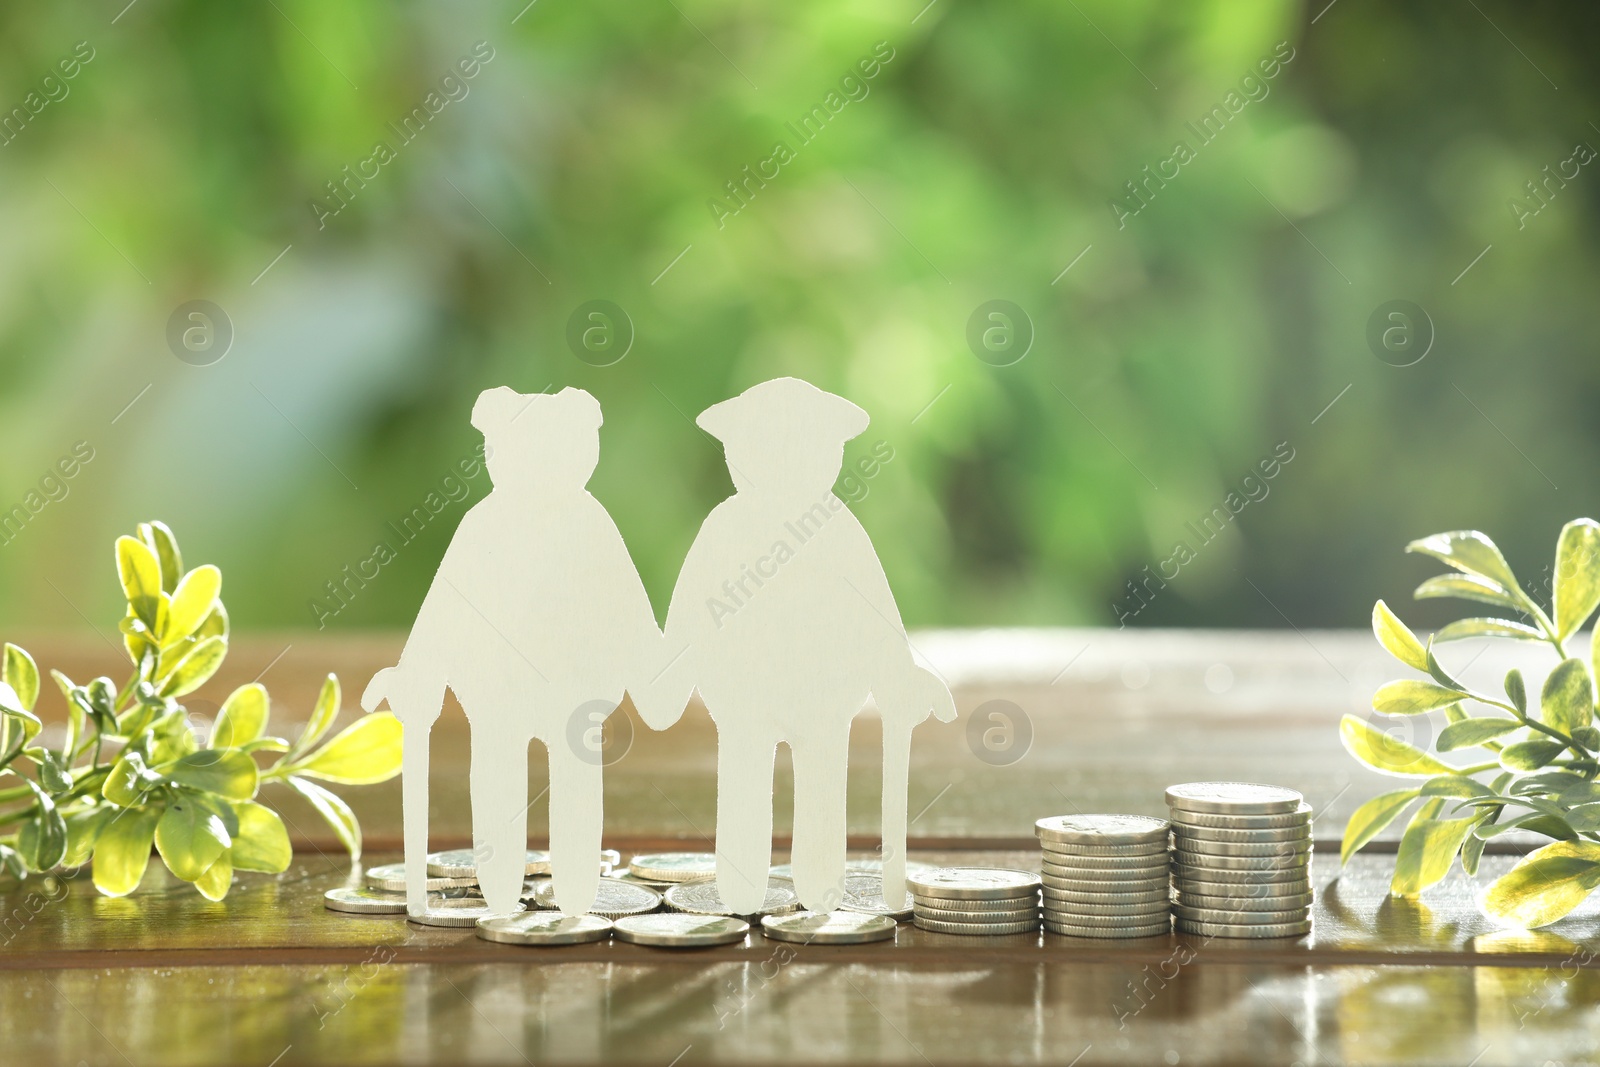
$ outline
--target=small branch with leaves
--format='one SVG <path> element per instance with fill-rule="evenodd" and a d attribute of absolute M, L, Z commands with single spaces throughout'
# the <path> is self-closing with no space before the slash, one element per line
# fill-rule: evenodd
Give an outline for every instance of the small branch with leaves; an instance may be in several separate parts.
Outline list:
<path fill-rule="evenodd" d="M 1429 677 L 1388 682 L 1373 697 L 1373 710 L 1392 717 L 1442 713 L 1447 722 L 1436 740 L 1438 753 L 1480 749 L 1488 760 L 1457 767 L 1352 715 L 1345 716 L 1339 729 L 1347 751 L 1371 768 L 1390 776 L 1426 779 L 1419 786 L 1376 796 L 1357 809 L 1346 826 L 1341 853 L 1343 863 L 1420 800 L 1402 837 L 1390 889 L 1395 895 L 1412 896 L 1445 878 L 1458 855 L 1466 873 L 1476 875 L 1486 842 L 1513 829 L 1555 839 L 1522 859 L 1488 889 L 1483 905 L 1492 916 L 1526 927 L 1544 926 L 1566 915 L 1600 885 L 1600 732 L 1594 725 L 1596 671 L 1584 660 L 1567 656 L 1566 645 L 1600 605 L 1600 523 L 1580 518 L 1563 527 L 1557 544 L 1551 608 L 1548 613 L 1522 589 L 1494 542 L 1477 531 L 1446 532 L 1411 543 L 1406 550 L 1437 558 L 1458 572 L 1429 579 L 1416 589 L 1415 598 L 1454 597 L 1490 604 L 1514 617 L 1465 618 L 1442 627 L 1425 645 L 1380 599 L 1371 619 L 1377 639 L 1396 659 Z M 1548 644 L 1558 659 L 1531 708 L 1522 672 L 1512 669 L 1503 680 L 1504 697 L 1476 692 L 1450 674 L 1434 654 L 1436 644 L 1471 637 L 1489 637 Z M 1594 641 L 1591 656 L 1600 656 L 1600 641 Z M 1493 773 L 1487 783 L 1474 776 Z"/>
<path fill-rule="evenodd" d="M 325 741 L 341 707 L 338 678 L 328 675 L 307 724 L 294 742 L 269 734 L 269 692 L 257 682 L 242 686 L 226 698 L 208 736 L 201 736 L 181 700 L 210 680 L 227 654 L 229 622 L 220 596 L 222 573 L 209 563 L 185 572 L 177 542 L 165 524 L 151 521 L 116 542 L 116 564 L 129 609 L 119 626 L 133 672 L 121 687 L 105 676 L 79 685 L 57 670 L 50 673 L 66 698 L 68 714 L 64 737 L 57 748 L 38 744 L 44 725 L 34 712 L 40 692 L 40 673 L 30 654 L 6 643 L 0 671 L 0 870 L 15 877 L 92 863 L 94 884 L 104 895 L 123 896 L 140 885 L 153 845 L 170 871 L 215 901 L 227 895 L 234 871 L 282 872 L 293 856 L 280 816 L 256 798 L 262 784 L 279 783 L 308 799 L 356 859 L 361 855 L 360 825 L 348 804 L 317 781 L 364 785 L 392 778 L 401 768 L 401 724 L 389 713 L 369 714 Z"/>

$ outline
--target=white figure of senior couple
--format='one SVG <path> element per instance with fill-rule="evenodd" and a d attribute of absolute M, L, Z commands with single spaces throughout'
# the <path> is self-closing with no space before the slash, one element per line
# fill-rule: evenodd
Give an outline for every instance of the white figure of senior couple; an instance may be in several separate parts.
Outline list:
<path fill-rule="evenodd" d="M 604 507 L 585 489 L 599 458 L 600 405 L 584 390 L 526 396 L 502 387 L 481 393 L 471 419 L 486 439 L 491 492 L 462 518 L 397 663 L 374 676 L 361 701 L 369 712 L 385 700 L 404 724 L 403 793 L 408 910 L 425 907 L 429 732 L 449 688 L 462 704 L 471 725 L 471 805 L 480 884 L 489 911 L 513 912 L 521 895 L 527 835 L 529 740 L 540 739 L 549 759 L 549 841 L 556 904 L 569 915 L 588 911 L 598 887 L 602 824 L 602 759 L 574 740 L 573 717 L 614 710 L 626 692 L 654 730 L 672 726 L 697 690 L 716 726 L 718 742 L 717 878 L 719 894 L 733 913 L 755 914 L 764 900 L 771 857 L 773 767 L 778 742 L 791 745 L 795 782 L 792 864 L 798 894 L 806 907 L 823 911 L 837 904 L 845 872 L 847 743 L 852 719 L 871 699 L 883 720 L 882 850 L 886 899 L 904 901 L 907 782 L 912 728 L 932 714 L 949 722 L 956 712 L 947 686 L 914 662 L 900 616 L 871 540 L 832 487 L 841 470 L 844 443 L 866 430 L 869 417 L 856 405 L 795 378 L 765 382 L 703 412 L 696 423 L 722 443 L 736 491 L 707 516 L 681 568 L 662 633 L 622 538 Z"/>

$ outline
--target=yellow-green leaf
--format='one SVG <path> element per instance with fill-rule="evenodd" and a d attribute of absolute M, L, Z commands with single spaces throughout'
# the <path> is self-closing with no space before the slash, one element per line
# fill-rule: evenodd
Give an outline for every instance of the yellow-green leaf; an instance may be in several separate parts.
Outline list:
<path fill-rule="evenodd" d="M 1437 743 L 1438 750 L 1442 752 L 1478 746 L 1520 729 L 1522 725 L 1514 719 L 1485 717 L 1481 718 L 1469 718 L 1446 726 L 1440 734 Z"/>
<path fill-rule="evenodd" d="M 1393 821 L 1419 794 L 1418 789 L 1406 789 L 1379 795 L 1362 804 L 1353 814 L 1346 826 L 1341 846 L 1341 865 L 1347 864 L 1351 857 Z"/>
<path fill-rule="evenodd" d="M 333 724 L 341 707 L 341 690 L 337 677 L 330 673 L 325 680 L 310 718 L 300 736 L 296 741 L 292 751 L 297 755 L 307 752 Z"/>
<path fill-rule="evenodd" d="M 1451 622 L 1435 633 L 1433 641 L 1440 642 L 1480 637 L 1497 637 L 1533 641 L 1540 641 L 1545 638 L 1542 632 L 1530 626 L 1510 620 L 1494 618 L 1468 618 Z"/>
<path fill-rule="evenodd" d="M 238 819 L 239 827 L 230 852 L 233 869 L 277 873 L 287 869 L 292 859 L 292 848 L 282 820 L 275 812 L 263 805 L 252 801 L 235 801 L 232 805 Z"/>
<path fill-rule="evenodd" d="M 1503 607 L 1518 609 L 1519 605 L 1512 595 L 1502 586 L 1479 576 L 1466 574 L 1449 574 L 1427 579 L 1413 593 L 1415 599 L 1445 598 L 1450 597 L 1477 601 Z"/>
<path fill-rule="evenodd" d="M 1375 603 L 1372 615 L 1372 625 L 1375 635 L 1385 649 L 1403 663 L 1425 673 L 1428 669 L 1426 651 L 1416 636 L 1388 607 L 1381 598 Z"/>
<path fill-rule="evenodd" d="M 1586 518 L 1569 522 L 1562 530 L 1558 541 L 1554 590 L 1554 616 L 1559 638 L 1564 640 L 1579 629 L 1600 602 L 1600 523 Z"/>
<path fill-rule="evenodd" d="M 163 644 L 168 645 L 190 636 L 210 614 L 220 593 L 222 577 L 218 567 L 207 564 L 196 568 L 185 576 L 172 594 L 165 627 L 161 631 Z"/>
<path fill-rule="evenodd" d="M 1459 849 L 1478 820 L 1474 817 L 1441 820 L 1432 818 L 1414 820 L 1402 837 L 1391 883 L 1391 893 L 1400 896 L 1412 896 L 1445 878 Z"/>
<path fill-rule="evenodd" d="M 227 650 L 227 640 L 221 637 L 210 637 L 200 642 L 172 667 L 159 688 L 162 696 L 181 697 L 200 687 L 214 674 L 224 660 Z"/>
<path fill-rule="evenodd" d="M 93 881 L 98 890 L 105 895 L 119 897 L 133 891 L 141 881 L 148 864 L 154 832 L 162 813 L 158 805 L 147 808 L 122 810 L 105 825 L 95 843 L 93 858 Z"/>
<path fill-rule="evenodd" d="M 160 784 L 161 778 L 145 766 L 143 759 L 137 751 L 124 750 L 113 765 L 102 786 L 102 795 L 114 804 L 124 808 L 134 807 L 143 803 L 147 798 L 149 791 Z"/>
<path fill-rule="evenodd" d="M 68 847 L 62 862 L 66 867 L 80 867 L 87 862 L 102 831 L 118 813 L 119 809 L 108 805 L 101 805 L 66 816 L 68 835 Z"/>
<path fill-rule="evenodd" d="M 1517 589 L 1515 577 L 1499 550 L 1487 536 L 1477 531 L 1450 531 L 1408 543 L 1406 551 L 1422 553 L 1436 558 L 1461 571 L 1482 576 L 1509 590 Z"/>
<path fill-rule="evenodd" d="M 186 794 L 173 799 L 157 824 L 154 839 L 158 851 L 173 874 L 183 880 L 193 882 L 204 874 L 232 844 L 232 839 L 220 813 L 210 804 L 197 796 Z"/>
<path fill-rule="evenodd" d="M 231 886 L 232 874 L 234 866 L 229 852 L 224 852 L 216 860 L 200 877 L 194 880 L 195 887 L 206 898 L 213 901 L 221 901 L 227 894 Z"/>
<path fill-rule="evenodd" d="M 134 612 L 152 631 L 156 623 L 159 595 L 162 591 L 160 564 L 151 548 L 142 541 L 132 537 L 122 536 L 115 542 L 119 576 L 127 601 Z"/>
<path fill-rule="evenodd" d="M 1485 911 L 1496 918 L 1528 928 L 1543 926 L 1556 921 L 1581 904 L 1600 883 L 1600 843 L 1588 841 L 1561 841 L 1543 847 L 1527 855 L 1490 887 L 1484 898 Z"/>
<path fill-rule="evenodd" d="M 1430 777 L 1437 774 L 1454 773 L 1454 769 L 1413 745 L 1378 730 L 1367 722 L 1352 715 L 1345 715 L 1340 723 L 1340 736 L 1345 748 L 1356 758 L 1381 773 L 1398 776 Z"/>
<path fill-rule="evenodd" d="M 258 683 L 250 683 L 234 691 L 224 702 L 213 730 L 210 743 L 213 748 L 241 747 L 262 737 L 269 715 L 269 696 L 265 687 Z"/>
<path fill-rule="evenodd" d="M 1467 698 L 1468 694 L 1427 681 L 1417 680 L 1402 680 L 1385 684 L 1373 695 L 1373 709 L 1388 715 L 1407 715 L 1418 714 L 1438 709 Z"/>
<path fill-rule="evenodd" d="M 1541 717 L 1546 724 L 1570 736 L 1574 730 L 1591 724 L 1594 710 L 1594 688 L 1586 664 L 1578 658 L 1568 658 L 1558 665 L 1547 678 L 1541 690 Z"/>
<path fill-rule="evenodd" d="M 258 785 L 259 768 L 250 755 L 235 749 L 208 749 L 189 753 L 173 763 L 156 768 L 172 781 L 234 800 L 247 800 L 254 796 Z"/>
<path fill-rule="evenodd" d="M 11 686 L 15 692 L 23 710 L 33 712 L 39 694 L 40 679 L 37 667 L 31 656 L 23 648 L 7 642 L 4 647 L 3 667 L 0 667 L 0 680 Z"/>
<path fill-rule="evenodd" d="M 334 793 L 305 778 L 292 776 L 285 779 L 285 783 L 308 800 L 338 836 L 349 852 L 353 860 L 359 860 L 362 850 L 362 836 L 358 820 L 349 805 Z"/>
<path fill-rule="evenodd" d="M 1515 743 L 1504 748 L 1499 754 L 1501 764 L 1508 768 L 1527 771 L 1536 770 L 1549 764 L 1562 752 L 1564 747 L 1560 742 L 1540 736 L 1534 739 Z"/>
<path fill-rule="evenodd" d="M 387 780 L 399 772 L 401 764 L 402 725 L 391 712 L 379 712 L 363 716 L 319 749 L 309 758 L 293 766 L 294 773 L 346 784 L 369 784 Z"/>
<path fill-rule="evenodd" d="M 141 539 L 151 547 L 159 561 L 162 579 L 162 589 L 169 594 L 174 591 L 183 572 L 182 560 L 176 539 L 169 527 L 158 520 L 139 524 L 138 528 Z"/>

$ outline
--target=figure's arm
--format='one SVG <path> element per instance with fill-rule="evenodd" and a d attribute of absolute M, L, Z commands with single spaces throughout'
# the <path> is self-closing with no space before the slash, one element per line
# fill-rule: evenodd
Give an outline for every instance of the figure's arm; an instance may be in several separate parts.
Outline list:
<path fill-rule="evenodd" d="M 369 713 L 385 702 L 403 723 L 431 724 L 439 715 L 449 677 L 449 652 L 451 637 L 458 636 L 461 596 L 452 586 L 449 576 L 459 571 L 466 552 L 462 535 L 470 522 L 470 511 L 444 556 L 427 593 L 397 664 L 376 673 L 363 693 L 361 704 Z"/>
<path fill-rule="evenodd" d="M 680 571 L 668 609 L 664 632 L 658 643 L 654 669 L 637 691 L 629 691 L 642 718 L 654 729 L 666 729 L 680 718 L 699 682 L 700 664 L 716 662 L 715 632 L 705 605 L 706 590 L 714 587 L 713 573 L 722 555 L 716 545 L 717 511 L 713 511 L 702 525 Z"/>

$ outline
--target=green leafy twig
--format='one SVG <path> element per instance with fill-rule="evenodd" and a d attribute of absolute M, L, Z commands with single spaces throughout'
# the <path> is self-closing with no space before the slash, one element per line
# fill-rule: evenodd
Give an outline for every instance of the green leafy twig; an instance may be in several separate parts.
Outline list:
<path fill-rule="evenodd" d="M 105 895 L 125 895 L 141 883 L 153 845 L 170 871 L 215 901 L 225 897 L 236 869 L 275 873 L 286 869 L 293 854 L 280 816 L 255 799 L 262 784 L 281 783 L 309 800 L 356 858 L 361 850 L 360 826 L 347 803 L 312 779 L 362 785 L 391 778 L 400 770 L 401 725 L 390 713 L 367 714 L 338 734 L 326 737 L 341 710 L 339 681 L 329 674 L 305 728 L 294 742 L 268 734 L 270 698 L 257 682 L 242 686 L 227 698 L 206 739 L 199 736 L 181 699 L 205 684 L 223 663 L 228 648 L 229 620 L 220 597 L 222 573 L 209 564 L 185 572 L 176 540 L 166 525 L 151 521 L 116 542 L 117 568 L 128 609 L 119 626 L 133 671 L 121 688 L 105 677 L 79 685 L 57 670 L 50 673 L 65 697 L 68 712 L 64 738 L 56 749 L 35 744 L 44 728 L 35 711 L 42 681 L 34 659 L 20 647 L 7 643 L 0 666 L 0 781 L 13 776 L 19 783 L 0 785 L 0 871 L 16 876 L 93 862 L 93 883 Z M 282 754 L 263 769 L 256 754 Z"/>
<path fill-rule="evenodd" d="M 1341 857 L 1346 861 L 1419 800 L 1423 801 L 1403 834 L 1390 891 L 1412 896 L 1445 877 L 1458 854 L 1468 875 L 1476 873 L 1485 842 L 1502 833 L 1520 829 L 1556 839 L 1528 856 L 1490 887 L 1484 902 L 1491 915 L 1527 926 L 1545 925 L 1565 915 L 1600 884 L 1600 731 L 1594 726 L 1596 669 L 1588 662 L 1567 656 L 1566 643 L 1600 607 L 1600 524 L 1581 518 L 1564 527 L 1558 541 L 1551 607 L 1548 613 L 1523 590 L 1493 541 L 1477 531 L 1455 531 L 1415 541 L 1406 550 L 1438 558 L 1457 572 L 1428 579 L 1415 592 L 1418 599 L 1449 596 L 1489 603 L 1533 620 L 1533 625 L 1505 618 L 1468 618 L 1446 625 L 1425 645 L 1380 599 L 1373 609 L 1373 629 L 1380 643 L 1401 662 L 1429 676 L 1386 683 L 1373 697 L 1373 710 L 1388 715 L 1425 715 L 1438 711 L 1448 719 L 1435 744 L 1439 753 L 1481 747 L 1494 757 L 1493 761 L 1456 768 L 1356 717 L 1347 715 L 1340 726 L 1345 747 L 1357 758 L 1385 775 L 1427 779 L 1422 785 L 1377 796 L 1359 807 L 1346 826 Z M 1561 659 L 1542 685 L 1537 707 L 1531 710 L 1521 672 L 1513 669 L 1504 680 L 1505 699 L 1476 692 L 1449 675 L 1434 654 L 1434 644 L 1469 637 L 1491 637 L 1547 643 Z M 1480 704 L 1506 715 L 1469 716 L 1466 704 Z M 1471 776 L 1493 770 L 1501 772 L 1488 784 Z M 1444 818 L 1445 803 L 1455 799 L 1451 814 L 1467 814 Z M 1592 642 L 1591 656 L 1600 662 L 1600 642 Z M 1528 809 L 1505 820 L 1507 809 Z"/>

